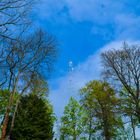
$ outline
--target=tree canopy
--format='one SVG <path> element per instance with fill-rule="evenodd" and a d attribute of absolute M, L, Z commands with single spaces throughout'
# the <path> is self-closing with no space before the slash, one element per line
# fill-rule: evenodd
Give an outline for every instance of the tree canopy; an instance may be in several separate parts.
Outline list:
<path fill-rule="evenodd" d="M 48 101 L 49 100 L 43 99 L 44 98 L 38 96 L 35 94 L 28 94 L 30 95 L 23 96 L 20 101 L 18 110 L 17 110 L 15 123 L 11 134 L 11 138 L 15 140 L 52 140 L 54 132 L 53 131 L 53 126 L 55 119 L 53 112 L 52 107 Z"/>
<path fill-rule="evenodd" d="M 83 130 L 82 129 L 82 116 L 83 112 L 82 108 L 81 108 L 79 103 L 72 97 L 69 100 L 69 102 L 67 106 L 65 107 L 64 114 L 61 119 L 61 124 L 62 122 L 60 130 L 61 132 L 61 139 L 63 140 L 73 138 L 71 139 L 75 140 L 79 137 Z"/>
<path fill-rule="evenodd" d="M 119 102 L 118 98 L 116 97 L 114 89 L 110 87 L 110 85 L 106 82 L 94 81 L 90 81 L 86 86 L 81 89 L 81 97 L 82 95 L 81 102 L 82 104 L 86 110 L 88 109 L 87 114 L 88 112 L 90 118 L 91 113 L 91 111 L 93 115 L 92 115 L 91 119 L 95 121 L 94 128 L 89 128 L 91 129 L 89 130 L 94 129 L 96 133 L 96 131 L 101 132 L 101 135 L 103 135 L 105 139 L 106 140 L 110 140 L 116 136 L 117 134 L 117 128 L 122 127 L 122 122 L 121 118 L 118 114 L 117 116 L 117 110 Z"/>

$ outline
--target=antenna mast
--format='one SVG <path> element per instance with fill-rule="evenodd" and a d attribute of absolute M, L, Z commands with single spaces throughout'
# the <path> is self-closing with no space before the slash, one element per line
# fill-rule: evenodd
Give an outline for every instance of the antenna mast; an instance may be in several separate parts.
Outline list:
<path fill-rule="evenodd" d="M 68 82 L 70 90 L 68 91 L 72 92 L 73 91 L 72 80 L 73 76 L 72 73 L 74 69 L 73 64 L 73 62 L 71 61 L 69 61 L 69 67 L 68 71 L 70 75 L 69 78 L 69 84 Z"/>

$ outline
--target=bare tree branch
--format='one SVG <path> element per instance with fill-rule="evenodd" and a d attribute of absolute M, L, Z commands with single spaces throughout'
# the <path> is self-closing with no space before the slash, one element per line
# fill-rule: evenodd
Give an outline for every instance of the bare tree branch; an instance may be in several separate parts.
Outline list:
<path fill-rule="evenodd" d="M 134 112 L 136 112 L 136 114 L 135 114 L 139 120 L 140 123 L 140 47 L 139 45 L 135 45 L 129 46 L 128 44 L 124 43 L 123 48 L 120 50 L 111 50 L 102 53 L 102 61 L 105 69 L 104 70 L 103 74 L 104 76 L 109 78 L 110 79 L 114 79 L 121 83 L 122 87 L 124 87 L 127 92 L 127 96 L 130 100 L 133 105 L 135 105 Z"/>

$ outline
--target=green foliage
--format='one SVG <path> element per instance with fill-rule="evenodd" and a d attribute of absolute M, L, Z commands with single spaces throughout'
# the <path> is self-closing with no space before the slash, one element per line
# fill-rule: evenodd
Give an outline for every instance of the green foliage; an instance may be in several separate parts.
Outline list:
<path fill-rule="evenodd" d="M 10 94 L 11 93 L 7 90 L 0 90 L 0 119 L 2 119 L 6 110 L 7 105 L 8 105 Z M 14 95 L 13 102 L 12 111 L 11 111 L 12 113 L 17 99 L 18 98 L 18 94 L 17 93 Z"/>
<path fill-rule="evenodd" d="M 1 130 L 2 126 L 5 113 L 9 100 L 10 96 L 10 92 L 7 90 L 0 90 L 0 137 L 1 135 Z M 17 93 L 14 94 L 13 103 L 11 108 L 11 112 L 9 117 L 11 118 L 14 111 L 14 110 L 16 103 L 17 100 L 19 96 Z M 8 123 L 7 134 L 8 134 L 10 127 L 10 123 Z"/>
<path fill-rule="evenodd" d="M 130 118 L 132 117 L 133 118 L 133 122 L 135 125 L 138 124 L 138 119 L 135 114 L 135 105 L 131 98 L 130 99 L 129 94 L 125 88 L 124 88 L 120 91 L 120 95 L 121 105 L 120 110 L 122 110 L 124 116 L 126 116 Z"/>
<path fill-rule="evenodd" d="M 129 95 L 130 95 L 128 91 L 127 92 L 126 88 L 122 88 L 122 90 L 120 92 L 120 96 L 121 104 L 120 109 L 123 113 L 124 116 L 128 118 L 129 118 L 132 129 L 132 135 L 134 139 L 134 140 L 136 139 L 135 128 L 139 124 L 137 116 L 135 114 L 135 104 L 132 100 Z M 135 92 L 134 88 L 133 91 Z"/>
<path fill-rule="evenodd" d="M 16 116 L 15 124 L 11 135 L 12 139 L 17 140 L 52 140 L 53 138 L 53 125 L 55 120 L 55 116 L 54 118 L 52 107 L 47 100 L 34 94 L 29 94 L 31 95 L 27 95 L 21 98 L 18 110 Z"/>
<path fill-rule="evenodd" d="M 111 88 L 109 84 L 105 82 L 95 81 L 91 81 L 84 87 L 80 90 L 81 94 L 81 102 L 83 106 L 87 111 L 88 116 L 89 114 L 89 118 L 88 122 L 91 121 L 91 122 L 92 123 L 90 124 L 87 123 L 89 127 L 89 132 L 90 136 L 91 131 L 100 132 L 102 131 L 102 133 L 105 138 L 106 139 L 110 139 L 116 137 L 117 133 L 117 129 L 118 127 L 122 127 L 122 121 L 120 116 L 118 115 L 117 114 L 117 110 L 119 102 L 115 94 L 115 91 Z M 89 126 L 91 125 L 92 124 L 92 127 Z"/>
<path fill-rule="evenodd" d="M 131 127 L 132 126 L 127 125 L 126 128 L 122 128 L 118 129 L 117 134 L 117 136 L 115 140 L 132 140 L 133 138 L 133 132 L 132 134 L 133 131 Z"/>
<path fill-rule="evenodd" d="M 76 138 L 79 137 L 83 130 L 82 127 L 82 119 L 83 111 L 80 105 L 75 99 L 71 97 L 68 104 L 65 108 L 63 117 L 61 118 L 61 122 L 62 124 L 60 129 L 61 133 L 61 138 L 62 140 L 68 138 L 66 139 L 70 138 L 68 139 L 72 138 L 74 140 L 78 139 Z"/>

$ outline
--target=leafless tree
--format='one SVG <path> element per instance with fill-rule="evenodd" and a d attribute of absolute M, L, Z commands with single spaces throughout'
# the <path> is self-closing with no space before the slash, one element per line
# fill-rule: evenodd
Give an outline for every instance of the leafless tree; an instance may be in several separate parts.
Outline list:
<path fill-rule="evenodd" d="M 8 87 L 8 88 L 10 92 L 9 104 L 8 104 L 3 123 L 1 140 L 4 140 L 5 138 L 7 126 L 8 125 L 9 115 L 13 101 L 14 94 L 17 92 L 21 95 L 26 92 L 30 92 L 37 81 L 41 80 L 41 79 L 45 81 L 45 77 L 51 69 L 52 64 L 56 57 L 56 43 L 55 39 L 51 36 L 47 34 L 45 34 L 40 30 L 39 30 L 33 34 L 29 36 L 24 39 L 20 38 L 18 42 L 17 41 L 13 41 L 10 43 L 11 47 L 7 46 L 5 50 L 5 53 L 3 57 L 6 60 L 1 64 L 5 65 L 5 73 L 7 74 L 8 80 L 7 78 L 5 85 L 4 83 L 4 87 Z M 20 101 L 17 101 L 17 108 L 18 106 L 18 102 Z M 13 126 L 14 121 L 13 119 L 12 124 Z"/>
<path fill-rule="evenodd" d="M 32 4 L 36 1 L 34 0 L 0 0 L 0 40 L 7 39 L 14 39 L 15 32 L 15 30 L 17 34 L 18 32 L 18 28 L 15 27 L 20 26 L 21 29 L 21 25 L 29 24 L 29 20 L 26 19 L 28 19 L 27 16 L 29 13 L 32 7 Z"/>
<path fill-rule="evenodd" d="M 128 100 L 133 108 L 135 110 L 131 110 L 132 113 L 133 111 L 133 115 L 138 118 L 139 124 L 140 122 L 140 46 L 138 45 L 130 45 L 130 47 L 127 43 L 123 43 L 123 48 L 118 50 L 110 50 L 102 53 L 102 60 L 104 67 L 104 76 L 110 79 L 112 79 L 112 82 L 118 81 L 119 84 L 120 82 L 120 86 L 126 91 L 125 93 L 127 97 L 130 100 Z"/>

